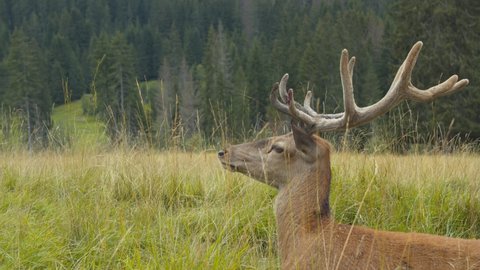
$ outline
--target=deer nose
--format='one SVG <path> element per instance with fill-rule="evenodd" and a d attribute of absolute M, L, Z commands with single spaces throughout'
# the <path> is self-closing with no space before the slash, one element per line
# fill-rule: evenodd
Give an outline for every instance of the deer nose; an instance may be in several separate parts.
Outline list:
<path fill-rule="evenodd" d="M 222 150 L 218 152 L 218 157 L 223 157 L 225 155 L 225 151 L 223 150 Z"/>

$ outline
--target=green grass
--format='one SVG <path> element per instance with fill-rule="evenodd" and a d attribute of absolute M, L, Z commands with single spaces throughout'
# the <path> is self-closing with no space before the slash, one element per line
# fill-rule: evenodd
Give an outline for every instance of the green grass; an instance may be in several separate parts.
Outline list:
<path fill-rule="evenodd" d="M 270 269 L 278 267 L 275 224 L 272 206 L 276 191 L 241 175 L 225 172 L 212 153 L 190 153 L 116 150 L 112 152 L 86 151 L 55 153 L 51 152 L 32 154 L 21 152 L 0 153 L 0 265 L 0 269 L 31 269 L 35 268 L 80 269 Z M 479 156 L 469 155 L 435 156 L 411 156 L 335 154 L 332 161 L 334 167 L 331 201 L 335 218 L 343 223 L 356 223 L 379 229 L 423 232 L 468 238 L 480 238 L 480 209 Z"/>
<path fill-rule="evenodd" d="M 58 144 L 67 144 L 74 149 L 79 148 L 90 148 L 93 146 L 99 146 L 108 144 L 108 139 L 105 133 L 105 128 L 103 123 L 95 117 L 86 115 L 83 114 L 81 101 L 79 100 L 64 105 L 56 106 L 53 111 L 52 115 L 53 125 L 52 131 L 54 139 L 52 140 L 58 139 Z"/>

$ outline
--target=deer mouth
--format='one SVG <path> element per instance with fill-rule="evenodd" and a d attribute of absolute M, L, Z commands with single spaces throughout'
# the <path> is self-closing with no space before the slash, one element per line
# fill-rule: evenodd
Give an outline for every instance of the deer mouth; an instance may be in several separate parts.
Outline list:
<path fill-rule="evenodd" d="M 232 164 L 228 164 L 228 166 L 226 163 L 225 167 L 230 170 L 233 171 L 238 171 L 238 166 L 236 166 Z"/>
<path fill-rule="evenodd" d="M 224 169 L 234 172 L 242 172 L 242 170 L 239 166 L 232 163 L 227 162 L 223 160 L 221 160 L 221 163 L 224 168 Z"/>
<path fill-rule="evenodd" d="M 241 160 L 233 161 L 229 159 L 224 156 L 220 156 L 219 159 L 223 168 L 230 171 L 234 172 L 238 172 L 242 173 L 246 172 L 246 162 L 245 160 Z"/>
<path fill-rule="evenodd" d="M 218 158 L 223 168 L 229 171 L 234 172 L 238 172 L 244 174 L 249 174 L 249 170 L 248 169 L 249 165 L 248 164 L 252 163 L 252 162 L 249 157 L 241 153 L 239 153 L 233 154 L 231 149 L 226 149 L 228 150 L 221 150 L 218 154 Z"/>

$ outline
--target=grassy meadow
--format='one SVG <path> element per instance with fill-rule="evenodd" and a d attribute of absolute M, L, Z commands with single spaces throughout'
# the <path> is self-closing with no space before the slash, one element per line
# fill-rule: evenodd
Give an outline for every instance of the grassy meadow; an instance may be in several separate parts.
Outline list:
<path fill-rule="evenodd" d="M 105 132 L 104 124 L 94 116 L 86 115 L 83 112 L 81 101 L 77 101 L 56 107 L 52 115 L 53 126 L 53 138 L 50 138 L 60 147 L 67 147 L 76 150 L 80 148 L 90 148 L 100 147 L 108 143 L 108 138 Z"/>
<path fill-rule="evenodd" d="M 278 268 L 278 255 L 276 249 L 276 232 L 273 206 L 276 190 L 238 174 L 224 171 L 217 160 L 215 151 L 162 151 L 142 148 L 133 150 L 123 146 L 117 148 L 107 147 L 108 141 L 100 122 L 93 118 L 83 116 L 80 103 L 75 102 L 54 109 L 53 138 L 68 138 L 58 140 L 58 148 L 31 153 L 20 147 L 4 147 L 0 154 L 0 269 L 273 269 Z M 340 223 L 359 224 L 383 230 L 412 231 L 467 238 L 480 238 L 480 155 L 460 151 L 449 155 L 419 155 L 361 154 L 341 152 L 332 154 L 333 174 L 331 204 L 334 216 Z"/>
<path fill-rule="evenodd" d="M 278 267 L 275 224 L 272 206 L 276 191 L 241 175 L 223 171 L 213 152 L 191 153 L 129 150 L 91 151 L 77 151 L 59 152 L 49 151 L 33 154 L 20 151 L 0 153 L 0 269 L 15 269 L 53 268 L 62 269 L 274 269 Z M 331 202 L 335 218 L 341 222 L 360 224 L 384 230 L 414 231 L 466 238 L 480 238 L 480 156 L 467 154 L 446 155 L 417 155 L 405 156 L 334 153 L 332 159 L 333 173 Z"/>

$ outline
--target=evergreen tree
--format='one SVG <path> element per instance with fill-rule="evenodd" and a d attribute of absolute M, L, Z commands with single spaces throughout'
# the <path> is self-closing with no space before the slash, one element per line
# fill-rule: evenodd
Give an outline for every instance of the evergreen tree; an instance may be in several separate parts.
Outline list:
<path fill-rule="evenodd" d="M 102 33 L 93 39 L 89 56 L 91 64 L 92 76 L 91 89 L 94 99 L 94 104 L 97 113 L 102 114 L 102 117 L 107 118 L 106 112 L 105 108 L 114 101 L 114 93 L 111 92 L 109 73 L 109 69 L 111 65 L 111 56 L 107 58 L 110 47 L 110 39 L 105 32 Z"/>
<path fill-rule="evenodd" d="M 254 107 L 252 105 L 252 98 L 249 93 L 250 89 L 249 84 L 246 73 L 240 64 L 234 72 L 233 83 L 235 86 L 235 92 L 236 100 L 235 104 L 233 104 L 236 115 L 235 122 L 231 123 L 233 132 L 237 134 L 236 138 L 242 138 L 247 137 L 252 130 L 252 125 L 257 123 L 256 119 L 251 115 L 255 115 Z M 263 92 L 264 95 L 268 93 L 268 88 L 266 89 L 255 89 L 259 92 Z M 255 122 L 252 121 L 254 118 Z"/>
<path fill-rule="evenodd" d="M 170 133 L 173 123 L 178 115 L 176 106 L 177 96 L 174 79 L 173 70 L 168 60 L 169 59 L 164 58 L 159 73 L 159 79 L 160 85 L 159 89 L 155 92 L 152 107 L 155 124 L 158 131 L 164 138 L 168 138 L 171 134 Z"/>
<path fill-rule="evenodd" d="M 118 33 L 110 38 L 103 33 L 95 42 L 94 49 L 92 53 L 94 63 L 96 67 L 94 76 L 95 80 L 92 84 L 94 91 L 98 112 L 103 116 L 107 123 L 107 129 L 110 136 L 113 140 L 123 139 L 126 134 L 128 139 L 135 138 L 143 132 L 147 132 L 146 120 L 141 102 L 140 91 L 136 86 L 134 54 L 124 35 Z"/>
<path fill-rule="evenodd" d="M 156 92 L 154 98 L 153 109 L 156 126 L 162 139 L 167 139 L 179 137 L 184 138 L 189 136 L 195 132 L 197 125 L 197 119 L 198 115 L 197 106 L 198 102 L 197 93 L 192 72 L 188 66 L 185 57 L 180 62 L 180 67 L 172 66 L 166 58 L 163 63 L 160 69 L 160 87 Z"/>
<path fill-rule="evenodd" d="M 112 85 L 111 85 L 119 100 L 119 107 L 117 110 L 122 121 L 122 125 L 129 135 L 137 136 L 140 131 L 145 127 L 142 111 L 142 106 L 140 102 L 139 90 L 136 85 L 135 68 L 136 65 L 134 57 L 133 48 L 128 43 L 124 35 L 119 33 L 112 38 L 111 43 L 112 67 L 111 66 Z"/>
<path fill-rule="evenodd" d="M 51 67 L 52 95 L 53 101 L 57 104 L 63 104 L 65 101 L 76 100 L 80 98 L 86 89 L 85 79 L 83 75 L 83 71 L 79 61 L 69 43 L 67 39 L 63 36 L 56 34 L 53 38 L 50 48 L 50 57 L 49 62 Z"/>
<path fill-rule="evenodd" d="M 269 90 L 271 87 L 271 82 L 269 82 L 267 77 L 268 71 L 267 61 L 264 56 L 266 53 L 261 47 L 259 39 L 255 39 L 254 41 L 247 60 L 246 73 L 246 78 L 248 82 L 248 97 L 250 101 L 249 111 L 254 112 L 250 115 L 249 124 L 258 129 L 263 127 L 263 123 L 266 119 L 266 112 L 269 102 Z M 242 111 L 241 109 L 237 113 L 241 115 Z"/>
<path fill-rule="evenodd" d="M 373 50 L 372 46 L 367 45 L 366 48 L 367 52 L 364 59 L 358 64 L 358 68 L 361 69 L 361 74 L 357 81 L 357 85 L 360 87 L 356 93 L 356 99 L 359 106 L 365 106 L 370 105 L 380 100 L 387 91 L 381 89 L 376 69 L 376 65 L 373 59 Z"/>
<path fill-rule="evenodd" d="M 46 141 L 48 128 L 52 125 L 50 117 L 52 104 L 50 94 L 45 80 L 47 71 L 46 66 L 46 62 L 36 41 L 27 37 L 22 30 L 15 30 L 11 37 L 9 51 L 6 57 L 4 64 L 7 75 L 7 84 L 2 97 L 2 105 L 12 109 L 17 110 L 25 121 L 23 127 L 26 141 L 30 150 L 36 144 L 45 145 Z"/>
<path fill-rule="evenodd" d="M 187 137 L 196 131 L 197 124 L 198 110 L 197 111 L 198 103 L 198 94 L 195 88 L 194 82 L 193 75 L 189 67 L 185 58 L 183 58 L 180 65 L 179 70 L 178 82 L 179 112 L 182 129 L 182 134 Z"/>
<path fill-rule="evenodd" d="M 171 28 L 167 37 L 164 41 L 164 43 L 163 48 L 164 46 L 166 56 L 167 56 L 169 61 L 174 67 L 178 67 L 183 56 L 182 45 L 179 32 L 175 24 L 172 24 Z"/>
<path fill-rule="evenodd" d="M 316 98 L 315 103 L 318 99 L 323 103 L 317 109 L 324 110 L 330 112 L 343 108 L 341 87 L 341 83 L 338 70 L 340 52 L 339 31 L 334 18 L 329 13 L 318 21 L 313 37 L 309 40 L 304 47 L 303 55 L 300 62 L 299 69 L 300 78 L 303 83 L 309 85 L 309 90 L 313 90 L 314 96 Z M 312 104 L 316 107 L 318 104 Z"/>
<path fill-rule="evenodd" d="M 107 0 L 86 0 L 86 11 L 85 9 L 86 16 L 85 20 L 86 24 L 90 25 L 94 33 L 92 34 L 98 34 L 104 31 L 112 31 L 111 22 L 111 12 L 108 5 Z"/>
<path fill-rule="evenodd" d="M 224 31 L 222 24 L 220 23 L 216 31 L 212 26 L 209 32 L 206 50 L 204 54 L 203 66 L 205 73 L 205 83 L 200 90 L 200 94 L 201 102 L 200 109 L 202 116 L 202 126 L 207 135 L 211 135 L 216 134 L 219 128 L 224 128 L 227 122 L 234 118 L 232 112 L 232 107 L 234 95 L 233 91 L 232 78 L 231 60 L 229 52 L 229 48 L 228 39 Z"/>
<path fill-rule="evenodd" d="M 162 54 L 163 48 L 159 40 L 159 36 L 151 26 L 142 26 L 138 24 L 130 24 L 126 30 L 126 36 L 129 43 L 131 44 L 135 51 L 135 56 L 137 64 L 138 75 L 141 80 L 151 80 L 157 77 L 160 64 L 160 55 Z"/>
<path fill-rule="evenodd" d="M 7 51 L 9 39 L 9 34 L 8 29 L 6 24 L 1 21 L 0 22 L 0 59 L 4 59 L 3 58 Z"/>

